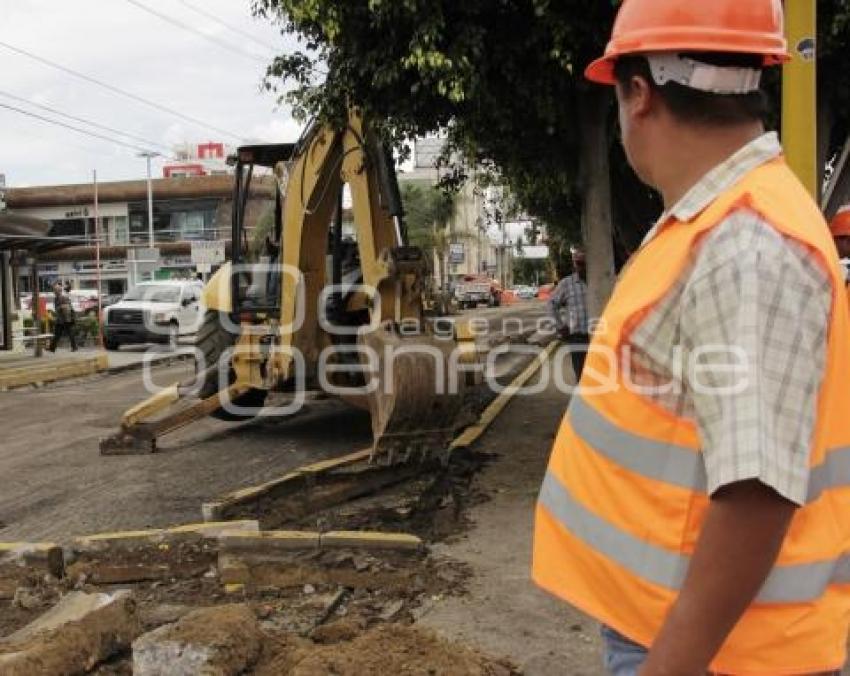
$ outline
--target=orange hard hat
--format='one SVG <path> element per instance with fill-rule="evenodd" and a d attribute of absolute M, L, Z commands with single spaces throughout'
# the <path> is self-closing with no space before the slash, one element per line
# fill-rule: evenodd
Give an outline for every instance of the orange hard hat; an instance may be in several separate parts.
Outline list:
<path fill-rule="evenodd" d="M 846 205 L 840 208 L 830 223 L 830 230 L 833 237 L 850 236 L 850 205 Z"/>
<path fill-rule="evenodd" d="M 614 64 L 619 57 L 630 55 L 664 52 L 702 52 L 748 54 L 764 56 L 764 66 L 784 63 L 790 59 L 784 34 L 782 0 L 714 0 L 708 1 L 688 0 L 625 0 L 618 13 L 610 40 L 602 57 L 591 63 L 584 73 L 589 80 L 603 84 L 615 85 Z"/>

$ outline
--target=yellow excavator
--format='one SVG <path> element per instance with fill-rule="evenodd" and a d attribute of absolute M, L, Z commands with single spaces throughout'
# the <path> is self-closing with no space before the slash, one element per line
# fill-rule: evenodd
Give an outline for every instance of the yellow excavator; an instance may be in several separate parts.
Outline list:
<path fill-rule="evenodd" d="M 450 321 L 437 326 L 423 316 L 424 264 L 422 251 L 406 245 L 401 202 L 391 153 L 377 139 L 355 110 L 343 130 L 314 122 L 296 144 L 241 146 L 235 158 L 231 256 L 205 286 L 203 297 L 206 313 L 196 339 L 196 382 L 170 386 L 125 412 L 118 433 L 101 441 L 101 454 L 153 452 L 159 437 L 210 414 L 231 420 L 256 416 L 270 391 L 288 392 L 291 400 L 318 389 L 371 412 L 374 460 L 391 463 L 446 447 L 454 432 L 466 379 L 457 374 L 474 355 L 474 336 L 460 335 Z M 249 231 L 244 221 L 251 180 L 258 168 L 272 171 L 277 185 L 273 229 L 263 238 Z M 350 190 L 353 237 L 343 237 L 343 186 Z"/>

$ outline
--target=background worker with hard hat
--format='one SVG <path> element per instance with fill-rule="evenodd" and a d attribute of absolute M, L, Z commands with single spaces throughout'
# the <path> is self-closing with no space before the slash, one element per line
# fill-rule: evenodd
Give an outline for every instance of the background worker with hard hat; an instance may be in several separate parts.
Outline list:
<path fill-rule="evenodd" d="M 850 297 L 850 205 L 846 205 L 841 207 L 833 218 L 830 224 L 830 230 L 834 240 L 845 274 L 845 280 L 848 285 L 848 294 Z"/>
<path fill-rule="evenodd" d="M 549 309 L 560 337 L 570 346 L 570 354 L 576 381 L 580 379 L 586 356 L 587 347 L 589 343 L 589 321 L 587 301 L 586 266 L 586 257 L 584 252 L 576 247 L 571 247 L 572 272 L 560 281 L 553 292 L 548 302 Z"/>
<path fill-rule="evenodd" d="M 784 160 L 777 136 L 764 130 L 765 99 L 759 88 L 762 69 L 787 60 L 781 0 L 686 2 L 679 0 L 625 0 L 604 56 L 586 70 L 589 80 L 616 86 L 622 141 L 631 166 L 664 197 L 665 212 L 623 272 L 592 341 L 579 391 L 572 399 L 555 442 L 536 511 L 533 575 L 538 584 L 602 622 L 608 670 L 618 676 L 668 674 L 807 674 L 836 671 L 844 664 L 850 609 L 850 427 L 845 385 L 850 379 L 850 321 L 835 249 L 819 209 Z"/>

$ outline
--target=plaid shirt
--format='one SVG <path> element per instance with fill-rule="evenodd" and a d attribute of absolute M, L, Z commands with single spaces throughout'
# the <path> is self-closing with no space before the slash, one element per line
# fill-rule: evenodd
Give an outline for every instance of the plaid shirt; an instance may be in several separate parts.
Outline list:
<path fill-rule="evenodd" d="M 808 463 L 815 426 L 818 395 L 824 374 L 832 291 L 829 279 L 801 244 L 785 237 L 753 212 L 743 208 L 731 213 L 692 251 L 689 265 L 677 284 L 634 330 L 629 339 L 633 383 L 653 390 L 649 396 L 671 413 L 695 420 L 701 437 L 710 493 L 727 484 L 755 478 L 797 504 L 805 504 L 809 474 Z M 684 223 L 691 220 L 747 173 L 780 155 L 781 149 L 776 135 L 771 132 L 754 141 L 711 171 L 674 206 L 666 212 L 644 242 L 653 238 L 661 225 L 672 218 Z M 722 370 L 730 355 L 701 351 L 699 367 L 718 367 L 713 371 L 700 370 L 702 383 L 719 386 L 745 382 L 745 387 L 723 392 L 715 388 L 695 387 L 684 366 L 696 349 L 712 345 L 731 347 L 747 359 L 746 377 Z"/>
<path fill-rule="evenodd" d="M 551 295 L 548 304 L 556 325 L 559 330 L 566 327 L 571 334 L 589 334 L 589 327 L 587 303 L 587 285 L 576 272 L 562 279 Z"/>

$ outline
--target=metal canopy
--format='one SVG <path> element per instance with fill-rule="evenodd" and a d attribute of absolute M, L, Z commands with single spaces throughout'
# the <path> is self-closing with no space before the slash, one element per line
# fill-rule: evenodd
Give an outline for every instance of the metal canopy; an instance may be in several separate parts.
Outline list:
<path fill-rule="evenodd" d="M 245 164 L 252 164 L 272 168 L 280 161 L 287 161 L 291 159 L 297 144 L 288 143 L 280 144 L 248 145 L 239 147 L 237 151 L 236 159 Z"/>
<path fill-rule="evenodd" d="M 36 256 L 43 253 L 76 246 L 84 246 L 88 243 L 83 239 L 64 237 L 31 236 L 16 234 L 0 234 L 0 251 L 23 251 Z"/>

